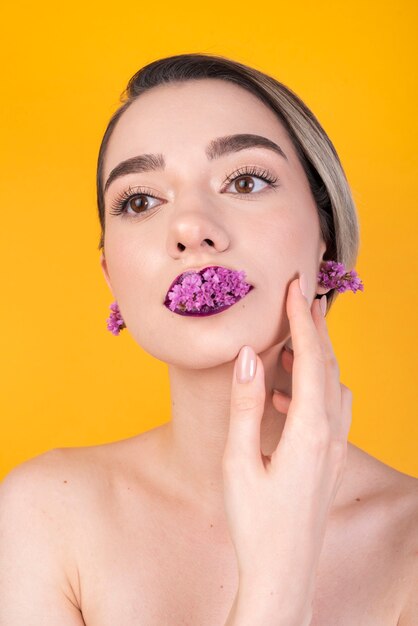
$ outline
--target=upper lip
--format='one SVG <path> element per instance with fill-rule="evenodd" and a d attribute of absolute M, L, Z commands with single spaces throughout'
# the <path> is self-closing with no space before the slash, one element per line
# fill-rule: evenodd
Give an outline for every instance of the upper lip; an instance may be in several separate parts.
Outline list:
<path fill-rule="evenodd" d="M 208 264 L 204 265 L 200 266 L 202 267 L 190 267 L 183 270 L 173 281 L 177 281 L 183 274 L 190 272 L 200 272 L 205 269 L 209 267 L 223 267 L 225 266 L 220 266 Z M 228 269 L 230 268 L 226 268 L 224 269 Z"/>
<path fill-rule="evenodd" d="M 202 265 L 199 267 L 188 267 L 175 277 L 172 281 L 169 288 L 167 289 L 166 298 L 168 293 L 172 290 L 174 286 L 181 277 L 188 272 L 200 272 L 205 269 L 209 267 L 219 267 L 228 270 L 232 272 L 237 272 L 242 270 L 237 270 L 232 267 L 227 267 L 224 265 L 217 265 L 214 263 L 207 263 L 206 265 Z M 246 278 L 246 282 L 253 287 L 250 282 Z"/>
<path fill-rule="evenodd" d="M 205 265 L 203 265 L 200 267 L 190 267 L 185 269 L 178 275 L 174 278 L 168 290 L 168 292 L 170 291 L 181 277 L 184 274 L 190 272 L 201 272 L 201 271 L 210 267 L 220 268 L 235 272 L 241 270 L 237 270 L 234 268 L 232 268 L 221 265 L 218 265 L 209 263 Z"/>
<path fill-rule="evenodd" d="M 193 271 L 195 272 L 199 272 L 202 270 L 212 266 L 211 264 L 205 264 L 207 265 L 203 265 L 200 267 L 190 267 L 185 269 L 174 279 L 175 281 L 177 280 L 185 273 Z M 222 266 L 218 266 L 212 265 L 215 267 L 224 267 Z M 225 268 L 228 269 L 230 268 Z"/>

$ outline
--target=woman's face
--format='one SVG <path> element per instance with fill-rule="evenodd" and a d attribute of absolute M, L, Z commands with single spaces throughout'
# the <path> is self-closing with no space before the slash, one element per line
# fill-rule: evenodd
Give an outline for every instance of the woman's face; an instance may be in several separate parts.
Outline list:
<path fill-rule="evenodd" d="M 286 131 L 273 112 L 255 96 L 237 85 L 218 79 L 202 79 L 156 87 L 140 96 L 120 118 L 110 139 L 104 164 L 104 184 L 118 164 L 141 155 L 155 155 L 154 166 L 163 159 L 165 166 L 136 172 L 134 167 L 112 180 L 105 192 L 105 229 L 103 271 L 129 331 L 144 350 L 162 361 L 192 369 L 211 367 L 233 360 L 242 346 L 248 343 L 259 353 L 288 338 L 290 332 L 284 305 L 289 282 L 304 271 L 310 280 L 310 301 L 318 291 L 316 277 L 325 247 L 321 235 L 317 211 L 305 174 Z M 175 277 L 189 268 L 202 268 L 210 264 L 245 271 L 246 280 L 255 287 L 243 299 L 221 313 L 204 317 L 187 317 L 171 311 L 163 304 L 168 289 Z M 275 143 L 284 154 L 268 147 L 249 145 L 248 138 L 238 139 L 222 150 L 213 141 L 239 134 L 256 135 Z M 135 196 L 125 204 L 125 214 L 113 214 L 116 201 L 124 191 Z M 262 179 L 260 174 L 274 180 L 274 186 Z"/>

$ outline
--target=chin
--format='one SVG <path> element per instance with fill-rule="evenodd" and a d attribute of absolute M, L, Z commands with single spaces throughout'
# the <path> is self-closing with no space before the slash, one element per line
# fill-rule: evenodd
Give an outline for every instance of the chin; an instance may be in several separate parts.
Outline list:
<path fill-rule="evenodd" d="M 214 333 L 213 330 L 207 333 L 203 332 L 197 336 L 195 330 L 188 339 L 186 333 L 182 336 L 178 333 L 165 341 L 165 337 L 160 336 L 158 342 L 150 341 L 149 336 L 147 342 L 141 341 L 137 342 L 148 354 L 170 366 L 188 370 L 201 370 L 230 365 L 237 359 L 240 349 L 245 345 L 251 345 L 257 354 L 273 347 L 279 341 L 269 342 L 265 336 L 259 336 L 260 330 L 252 335 L 243 329 L 233 335 L 227 328 L 224 332 Z"/>

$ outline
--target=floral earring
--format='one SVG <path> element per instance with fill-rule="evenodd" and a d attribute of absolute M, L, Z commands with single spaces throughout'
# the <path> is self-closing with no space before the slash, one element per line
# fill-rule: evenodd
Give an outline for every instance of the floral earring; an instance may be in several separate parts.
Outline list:
<path fill-rule="evenodd" d="M 126 327 L 121 315 L 117 302 L 115 301 L 110 305 L 111 313 L 107 321 L 107 329 L 115 335 L 117 336 L 121 330 Z"/>
<path fill-rule="evenodd" d="M 355 270 L 347 271 L 344 264 L 330 260 L 322 263 L 320 272 L 317 277 L 318 283 L 321 286 L 328 289 L 335 289 L 341 293 L 348 290 L 352 290 L 355 294 L 356 290 L 364 291 L 364 285 Z M 120 312 L 117 302 L 115 301 L 110 305 L 111 313 L 107 321 L 107 329 L 116 336 L 123 330 L 126 326 Z"/>
<path fill-rule="evenodd" d="M 330 289 L 335 289 L 341 293 L 347 290 L 351 290 L 355 293 L 357 290 L 364 291 L 364 286 L 356 271 L 355 270 L 347 271 L 343 264 L 335 261 L 329 260 L 322 263 L 317 279 L 320 286 Z"/>

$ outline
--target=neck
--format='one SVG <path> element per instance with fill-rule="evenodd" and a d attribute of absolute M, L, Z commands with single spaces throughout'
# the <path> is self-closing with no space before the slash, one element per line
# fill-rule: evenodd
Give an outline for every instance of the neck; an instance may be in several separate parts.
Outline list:
<path fill-rule="evenodd" d="M 177 493 L 182 493 L 187 500 L 200 503 L 203 509 L 215 511 L 223 508 L 223 490 L 222 459 L 228 435 L 230 412 L 230 399 L 234 362 L 230 362 L 208 369 L 182 369 L 176 366 L 169 365 L 169 372 L 171 396 L 171 421 L 163 426 L 163 457 L 166 471 Z M 284 343 L 280 343 L 259 354 L 264 366 L 266 391 L 265 407 L 261 425 L 261 451 L 265 454 L 272 454 L 278 445 L 284 426 L 286 415 L 278 412 L 272 404 L 272 391 L 275 387 L 291 396 L 291 375 L 283 369 L 280 356 Z"/>

